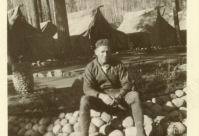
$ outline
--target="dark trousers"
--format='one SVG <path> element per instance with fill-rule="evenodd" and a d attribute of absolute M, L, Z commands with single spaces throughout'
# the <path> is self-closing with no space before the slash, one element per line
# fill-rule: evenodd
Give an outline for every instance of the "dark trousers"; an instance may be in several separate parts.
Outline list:
<path fill-rule="evenodd" d="M 110 114 L 113 115 L 123 115 L 127 113 L 127 111 L 133 111 L 131 110 L 133 110 L 132 104 L 133 106 L 133 103 L 136 103 L 136 107 L 139 107 L 134 109 L 138 109 L 137 113 L 135 114 L 139 113 L 141 115 L 136 115 L 135 122 L 136 124 L 136 121 L 140 123 L 140 122 L 143 123 L 142 116 L 141 118 L 142 114 L 141 108 L 139 105 L 138 95 L 137 92 L 131 92 L 127 94 L 124 99 L 121 103 L 122 107 L 126 107 L 127 110 L 126 112 L 126 109 L 125 111 L 120 109 L 119 107 L 113 107 L 105 104 L 102 100 L 95 97 L 89 96 L 82 96 L 80 103 L 80 124 L 82 135 L 83 136 L 88 136 L 89 134 L 89 127 L 91 119 L 90 114 L 90 109 L 93 109 L 97 111 L 105 111 Z M 128 100 L 126 99 L 131 99 L 133 100 Z M 134 117 L 134 114 L 133 115 Z"/>

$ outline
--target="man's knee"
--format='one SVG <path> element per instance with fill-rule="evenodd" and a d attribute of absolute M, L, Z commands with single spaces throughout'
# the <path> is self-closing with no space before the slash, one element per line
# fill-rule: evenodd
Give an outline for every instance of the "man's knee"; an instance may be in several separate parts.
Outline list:
<path fill-rule="evenodd" d="M 128 104 L 133 104 L 139 101 L 139 93 L 135 91 L 132 91 L 128 92 L 125 96 L 125 100 L 127 103 Z"/>
<path fill-rule="evenodd" d="M 80 104 L 81 106 L 85 105 L 83 106 L 88 105 L 90 104 L 90 96 L 87 96 L 85 95 L 81 97 Z"/>

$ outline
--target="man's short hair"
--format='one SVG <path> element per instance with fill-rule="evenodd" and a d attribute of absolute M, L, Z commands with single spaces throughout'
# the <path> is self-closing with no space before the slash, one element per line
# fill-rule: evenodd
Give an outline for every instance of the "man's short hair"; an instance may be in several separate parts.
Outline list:
<path fill-rule="evenodd" d="M 110 41 L 107 39 L 102 39 L 98 40 L 95 44 L 95 49 L 96 49 L 101 46 L 108 46 L 109 48 L 110 44 Z"/>

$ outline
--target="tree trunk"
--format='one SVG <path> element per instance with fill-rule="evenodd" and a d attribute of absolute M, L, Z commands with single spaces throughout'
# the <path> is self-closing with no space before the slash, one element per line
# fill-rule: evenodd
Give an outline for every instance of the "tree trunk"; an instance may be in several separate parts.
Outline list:
<path fill-rule="evenodd" d="M 70 55 L 69 56 L 70 50 L 69 52 L 70 48 L 70 42 L 69 29 L 68 24 L 67 13 L 66 9 L 65 0 L 54 0 L 55 12 L 55 17 L 58 34 L 58 42 L 59 46 L 61 49 L 61 56 L 65 57 L 69 57 Z"/>
<path fill-rule="evenodd" d="M 16 92 L 24 94 L 25 93 L 29 93 L 33 92 L 34 86 L 33 77 L 31 69 L 31 67 L 30 63 L 26 62 L 23 62 L 19 63 L 12 63 L 12 65 L 13 79 L 12 77 L 14 87 L 16 91 Z"/>
<path fill-rule="evenodd" d="M 174 23 L 176 31 L 177 41 L 179 46 L 180 45 L 181 47 L 182 43 L 180 33 L 179 19 L 178 16 L 179 5 L 178 0 L 175 0 L 175 5 L 174 3 L 173 9 Z"/>
<path fill-rule="evenodd" d="M 50 21 L 52 21 L 51 12 L 50 13 L 51 8 L 50 10 L 50 5 L 49 0 L 46 0 L 46 2 L 48 9 L 48 16 Z"/>
<path fill-rule="evenodd" d="M 41 0 L 37 0 L 38 9 L 39 21 L 42 22 L 43 22 L 42 11 L 42 7 Z"/>
<path fill-rule="evenodd" d="M 38 29 L 40 29 L 39 15 L 37 5 L 37 0 L 26 0 L 26 4 L 28 5 L 25 5 L 29 8 L 27 8 L 30 16 L 30 22 L 32 25 L 34 27 Z"/>

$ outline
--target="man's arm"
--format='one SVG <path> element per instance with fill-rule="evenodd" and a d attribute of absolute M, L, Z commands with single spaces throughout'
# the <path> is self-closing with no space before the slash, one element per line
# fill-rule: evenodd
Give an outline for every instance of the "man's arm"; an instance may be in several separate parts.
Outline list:
<path fill-rule="evenodd" d="M 113 100 L 111 97 L 106 94 L 102 93 L 99 92 L 96 88 L 96 84 L 94 76 L 92 74 L 90 69 L 92 68 L 88 66 L 87 66 L 85 70 L 84 77 L 83 89 L 85 94 L 89 96 L 91 96 L 96 97 L 100 99 L 105 103 L 108 105 L 112 105 L 114 101 Z"/>
<path fill-rule="evenodd" d="M 98 89 L 97 91 L 96 89 L 96 85 L 95 80 L 91 72 L 91 67 L 87 66 L 85 70 L 84 76 L 83 89 L 85 94 L 89 96 L 91 96 L 98 97 L 99 93 Z"/>
<path fill-rule="evenodd" d="M 120 92 L 119 96 L 120 94 L 120 97 L 122 97 L 126 95 L 126 93 L 132 89 L 132 84 L 130 80 L 128 72 L 122 63 L 121 65 L 120 63 L 119 68 L 119 78 L 121 85 Z"/>

